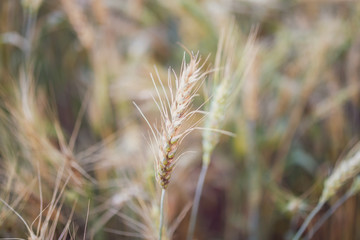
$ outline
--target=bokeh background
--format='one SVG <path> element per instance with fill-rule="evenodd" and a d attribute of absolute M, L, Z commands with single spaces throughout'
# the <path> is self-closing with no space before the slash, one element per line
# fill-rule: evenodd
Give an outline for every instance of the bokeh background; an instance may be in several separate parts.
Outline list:
<path fill-rule="evenodd" d="M 184 53 L 188 50 L 200 53 L 210 69 L 214 64 L 219 38 L 232 21 L 237 29 L 238 45 L 234 50 L 241 54 L 251 29 L 258 28 L 254 44 L 258 49 L 255 60 L 243 82 L 241 90 L 236 96 L 226 114 L 226 123 L 223 129 L 235 133 L 236 137 L 221 136 L 220 141 L 214 152 L 203 192 L 195 234 L 197 239 L 290 239 L 316 204 L 323 188 L 324 180 L 358 142 L 360 131 L 359 117 L 360 63 L 360 4 L 356 1 L 326 0 L 205 0 L 201 1 L 181 0 L 169 1 L 158 0 L 0 0 L 0 197 L 17 211 L 34 232 L 44 232 L 44 239 L 122 239 L 157 239 L 160 191 L 154 176 L 154 156 L 149 145 L 149 129 L 133 102 L 138 105 L 151 123 L 158 124 L 159 112 L 152 98 L 156 93 L 149 74 L 158 75 L 167 84 L 169 66 L 179 73 Z M 201 165 L 201 131 L 195 131 L 182 142 L 181 151 L 185 153 L 175 169 L 166 199 L 167 239 L 185 239 L 191 205 Z M 343 203 L 320 228 L 312 239 L 360 239 L 359 200 L 356 192 Z M 28 238 L 30 234 L 19 217 L 2 202 L 0 206 L 0 238 Z M 212 74 L 210 72 L 193 105 L 198 108 L 211 94 Z M 325 205 L 310 227 L 345 195 L 349 182 Z"/>

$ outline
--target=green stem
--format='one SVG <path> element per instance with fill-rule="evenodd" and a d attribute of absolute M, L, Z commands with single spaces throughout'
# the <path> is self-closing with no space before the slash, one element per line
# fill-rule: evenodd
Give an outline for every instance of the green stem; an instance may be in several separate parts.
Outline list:
<path fill-rule="evenodd" d="M 161 196 L 160 209 L 160 217 L 159 234 L 159 240 L 163 239 L 162 238 L 162 233 L 164 218 L 164 205 L 165 191 L 167 190 L 163 189 L 162 190 Z"/>
<path fill-rule="evenodd" d="M 189 228 L 187 236 L 187 240 L 191 240 L 193 239 L 196 222 L 199 205 L 202 192 L 206 174 L 208 169 L 208 163 L 203 162 L 202 168 L 200 174 L 197 184 L 192 210 L 190 219 Z"/>
<path fill-rule="evenodd" d="M 304 232 L 309 224 L 313 218 L 321 209 L 325 202 L 323 201 L 322 201 L 317 204 L 317 205 L 308 216 L 305 220 L 301 227 L 296 234 L 293 239 L 294 240 L 299 240 L 301 236 Z"/>

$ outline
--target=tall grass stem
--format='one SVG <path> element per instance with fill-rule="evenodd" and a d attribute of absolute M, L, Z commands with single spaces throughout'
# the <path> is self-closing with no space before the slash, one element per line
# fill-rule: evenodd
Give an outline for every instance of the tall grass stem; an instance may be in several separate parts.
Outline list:
<path fill-rule="evenodd" d="M 160 216 L 159 233 L 159 240 L 163 239 L 162 238 L 162 234 L 164 218 L 164 201 L 166 190 L 164 189 L 162 189 L 160 205 Z"/>
<path fill-rule="evenodd" d="M 314 217 L 321 209 L 323 206 L 325 202 L 321 201 L 317 204 L 317 205 L 307 217 L 301 227 L 297 232 L 293 239 L 294 240 L 299 240 L 302 235 L 311 221 Z"/>
<path fill-rule="evenodd" d="M 339 207 L 351 197 L 353 196 L 353 192 L 348 192 L 340 198 L 330 209 L 325 215 L 321 217 L 319 221 L 315 224 L 313 228 L 311 228 L 305 239 L 311 239 L 314 235 L 326 221 Z"/>
<path fill-rule="evenodd" d="M 194 235 L 194 232 L 196 224 L 197 215 L 199 207 L 201 197 L 205 179 L 210 161 L 202 161 L 204 162 L 199 176 L 199 180 L 198 180 L 195 194 L 194 201 L 191 213 L 190 221 L 189 226 L 187 237 L 187 240 L 192 240 Z M 209 157 L 207 158 L 211 158 L 209 154 L 204 155 Z"/>
<path fill-rule="evenodd" d="M 255 132 L 256 122 L 253 120 L 247 120 L 247 133 L 248 131 L 247 137 L 248 147 L 247 162 L 248 182 L 249 180 L 248 189 L 248 199 L 249 217 L 249 221 L 248 225 L 249 229 L 249 240 L 258 240 L 260 232 L 259 231 L 260 212 L 261 194 L 262 190 L 261 179 L 261 171 L 257 156 L 256 147 L 256 139 L 255 141 L 256 136 Z"/>

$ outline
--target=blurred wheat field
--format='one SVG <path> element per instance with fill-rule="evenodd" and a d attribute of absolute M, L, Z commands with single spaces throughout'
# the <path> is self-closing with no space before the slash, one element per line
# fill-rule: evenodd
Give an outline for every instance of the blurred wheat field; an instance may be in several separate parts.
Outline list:
<path fill-rule="evenodd" d="M 360 239 L 359 179 L 360 159 L 360 5 L 357 1 L 327 0 L 261 0 L 251 1 L 229 0 L 175 0 L 0 0 L 0 239 L 159 239 L 159 228 L 163 239 L 185 240 L 189 234 L 195 193 L 203 168 L 207 166 L 192 239 L 248 239 L 252 240 L 263 239 Z M 200 59 L 195 68 L 185 72 L 195 55 Z M 181 79 L 187 77 L 192 85 L 181 88 Z M 198 80 L 191 80 L 191 74 L 202 77 Z M 159 216 L 164 212 L 163 226 Z M 164 195 L 164 209 L 160 206 Z M 176 95 L 179 88 L 184 94 Z"/>

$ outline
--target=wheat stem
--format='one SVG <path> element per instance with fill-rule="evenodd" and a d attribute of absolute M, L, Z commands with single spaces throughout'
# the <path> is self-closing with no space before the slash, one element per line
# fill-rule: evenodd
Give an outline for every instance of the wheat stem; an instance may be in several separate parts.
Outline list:
<path fill-rule="evenodd" d="M 294 240 L 298 240 L 301 236 L 312 219 L 326 202 L 333 196 L 334 196 L 339 189 L 350 179 L 360 172 L 360 153 L 358 146 L 353 149 L 357 151 L 353 155 L 340 163 L 334 171 L 327 179 L 318 204 L 314 210 L 310 214 L 302 225 L 293 239 Z"/>
<path fill-rule="evenodd" d="M 201 81 L 203 80 L 207 73 L 202 73 L 202 70 L 205 64 L 200 65 L 200 59 L 198 54 L 195 55 L 191 53 L 190 58 L 191 56 L 190 62 L 187 64 L 184 56 L 180 74 L 178 78 L 175 73 L 175 88 L 173 89 L 171 82 L 171 78 L 168 79 L 169 83 L 170 96 L 167 95 L 163 84 L 157 71 L 156 72 L 162 91 L 163 90 L 165 97 L 161 96 L 160 92 L 152 75 L 151 76 L 159 101 L 153 98 L 160 111 L 162 122 L 161 130 L 154 129 L 136 104 L 135 105 L 148 124 L 158 146 L 158 152 L 156 158 L 156 179 L 162 189 L 160 207 L 159 239 L 161 240 L 162 236 L 164 221 L 164 201 L 166 190 L 170 181 L 171 174 L 175 166 L 177 160 L 176 155 L 179 145 L 182 140 L 187 134 L 193 130 L 193 127 L 185 131 L 181 128 L 184 122 L 197 112 L 199 110 L 191 111 L 190 108 L 191 102 L 196 95 L 195 93 L 199 90 Z"/>
<path fill-rule="evenodd" d="M 293 239 L 294 240 L 299 240 L 301 236 L 304 232 L 309 224 L 314 217 L 321 209 L 325 203 L 326 202 L 320 201 L 317 205 L 307 217 L 301 227 L 297 232 Z"/>
<path fill-rule="evenodd" d="M 188 232 L 187 236 L 187 240 L 193 239 L 199 205 L 205 178 L 210 162 L 210 157 L 219 140 L 219 133 L 224 123 L 227 108 L 232 101 L 232 98 L 240 85 L 242 77 L 246 74 L 247 70 L 241 65 L 245 65 L 245 60 L 249 60 L 246 63 L 251 66 L 255 51 L 253 51 L 254 33 L 249 38 L 245 48 L 244 57 L 237 66 L 237 55 L 235 50 L 237 45 L 237 37 L 226 37 L 224 33 L 220 39 L 216 56 L 216 69 L 223 68 L 223 71 L 219 71 L 215 72 L 214 81 L 214 94 L 209 107 L 209 111 L 202 134 L 203 140 L 202 144 L 203 150 L 202 168 L 197 185 L 190 220 Z M 229 36 L 233 34 L 234 27 L 233 22 L 229 29 Z"/>
<path fill-rule="evenodd" d="M 159 233 L 159 240 L 163 239 L 162 238 L 162 233 L 164 218 L 164 202 L 165 194 L 166 190 L 164 189 L 162 189 L 161 197 L 160 208 L 160 216 Z"/>
<path fill-rule="evenodd" d="M 255 132 L 256 122 L 250 119 L 247 123 L 247 133 L 248 131 L 247 137 L 248 147 L 247 160 L 248 182 L 249 180 L 248 189 L 248 197 L 249 219 L 248 225 L 249 231 L 249 240 L 254 240 L 259 239 L 259 230 L 258 232 L 260 221 L 260 216 L 261 192 L 262 185 L 261 184 L 261 171 L 259 161 L 256 155 L 256 144 L 255 137 L 256 139 Z"/>
<path fill-rule="evenodd" d="M 329 217 L 343 204 L 350 198 L 359 192 L 360 188 L 360 177 L 357 177 L 354 181 L 351 187 L 334 205 L 327 211 L 325 215 L 320 218 L 320 219 L 309 232 L 305 238 L 306 239 L 311 239 L 314 235 L 320 228 Z"/>
<path fill-rule="evenodd" d="M 331 215 L 345 202 L 351 197 L 353 196 L 353 194 L 352 192 L 348 192 L 343 196 L 342 196 L 328 212 L 323 216 L 320 219 L 314 226 L 315 227 L 311 228 L 305 239 L 311 239 L 314 235 L 320 228 Z"/>
<path fill-rule="evenodd" d="M 187 236 L 187 240 L 191 240 L 193 239 L 196 222 L 199 205 L 205 179 L 207 173 L 209 160 L 204 160 L 204 165 L 203 163 L 202 167 L 197 184 L 193 205 L 190 218 L 189 228 Z M 203 157 L 204 159 L 206 158 L 210 158 L 210 154 L 205 153 Z M 207 163 L 206 165 L 205 163 L 206 161 Z"/>

